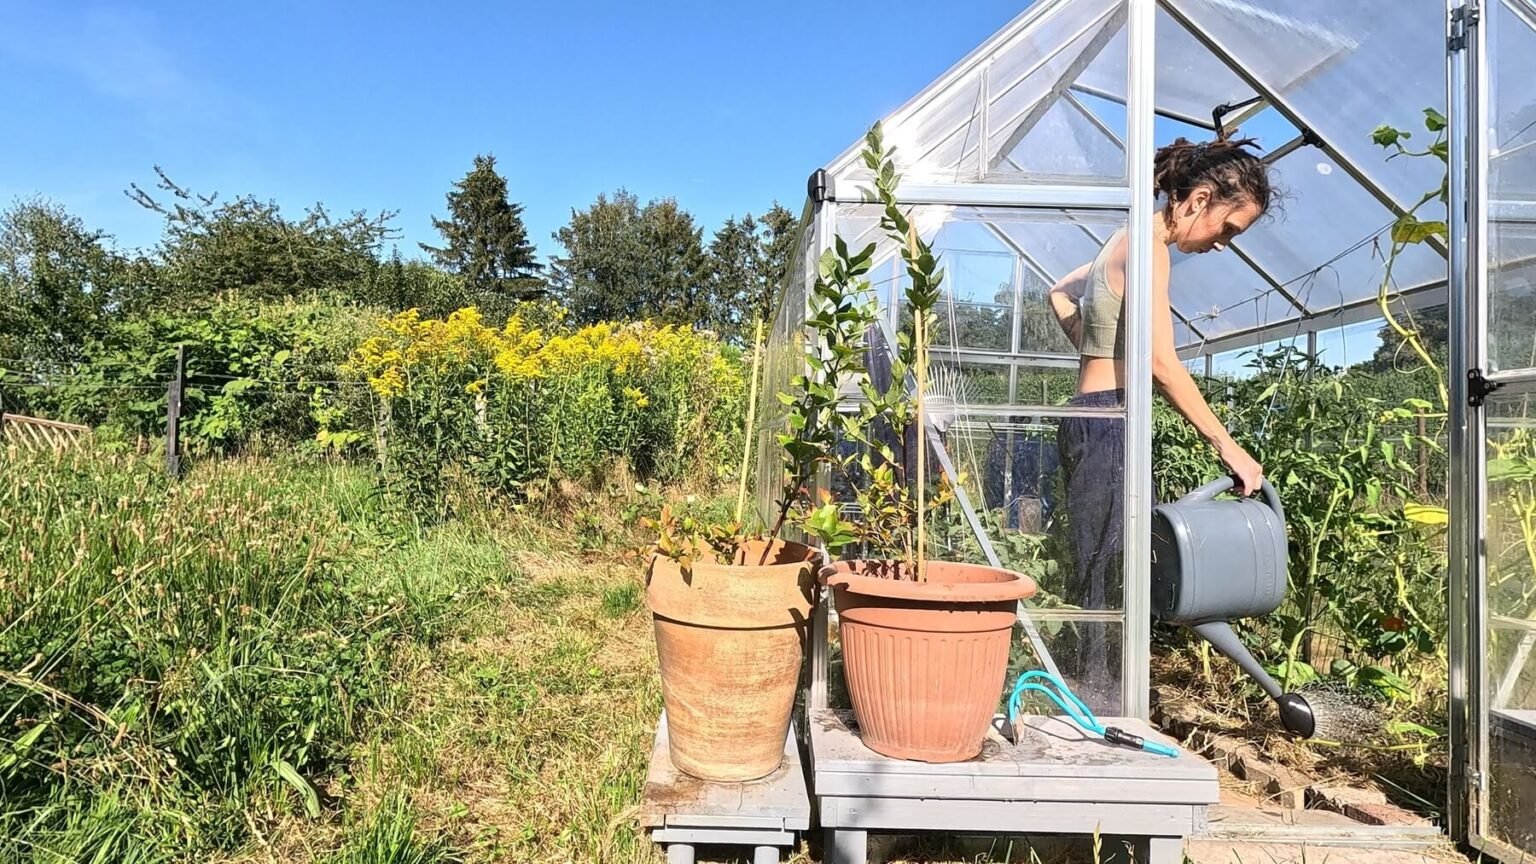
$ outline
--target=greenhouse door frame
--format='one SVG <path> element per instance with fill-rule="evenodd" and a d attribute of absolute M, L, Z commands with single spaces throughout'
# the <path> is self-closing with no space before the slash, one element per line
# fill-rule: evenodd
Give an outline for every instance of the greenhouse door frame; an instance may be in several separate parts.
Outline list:
<path fill-rule="evenodd" d="M 1483 400 L 1495 387 L 1504 395 L 1536 394 L 1536 368 L 1489 371 L 1489 280 L 1490 222 L 1488 140 L 1490 67 L 1487 48 L 1489 11 L 1503 0 L 1447 0 L 1449 162 L 1449 319 L 1451 338 L 1449 358 L 1451 475 L 1449 489 L 1449 739 L 1448 817 L 1451 836 L 1505 863 L 1530 859 L 1530 855 L 1497 838 L 1490 822 L 1491 751 L 1488 582 L 1488 419 Z"/>

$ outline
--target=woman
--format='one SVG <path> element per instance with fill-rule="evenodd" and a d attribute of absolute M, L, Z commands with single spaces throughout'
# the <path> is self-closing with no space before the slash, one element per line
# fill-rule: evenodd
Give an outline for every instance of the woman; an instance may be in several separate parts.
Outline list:
<path fill-rule="evenodd" d="M 1249 150 L 1252 140 L 1220 140 L 1197 144 L 1181 139 L 1157 151 L 1154 162 L 1154 188 L 1165 204 L 1153 221 L 1151 322 L 1153 384 L 1214 449 L 1244 496 L 1260 489 L 1262 467 L 1228 434 L 1177 355 L 1169 300 L 1170 246 L 1191 254 L 1218 252 L 1265 214 L 1273 196 L 1266 165 Z M 1067 511 L 1078 564 L 1066 601 L 1087 609 L 1120 608 L 1122 587 L 1124 423 L 1118 418 L 1070 417 L 1061 422 L 1057 444 L 1066 476 Z M 1059 324 L 1081 354 L 1078 387 L 1071 406 L 1087 408 L 1116 408 L 1124 405 L 1124 294 L 1128 243 L 1124 229 L 1112 236 L 1094 260 L 1060 280 L 1047 295 Z M 1063 674 L 1076 679 L 1088 701 L 1113 711 L 1120 705 L 1119 681 L 1108 671 L 1104 625 L 1093 623 L 1083 626 L 1076 655 L 1062 658 Z"/>

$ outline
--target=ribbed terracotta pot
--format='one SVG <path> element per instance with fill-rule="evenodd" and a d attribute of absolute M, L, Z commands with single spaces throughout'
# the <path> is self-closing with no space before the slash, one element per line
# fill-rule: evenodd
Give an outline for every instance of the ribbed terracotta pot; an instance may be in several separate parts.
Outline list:
<path fill-rule="evenodd" d="M 824 581 L 833 591 L 839 622 L 845 676 L 863 743 L 876 752 L 894 758 L 936 763 L 962 761 L 979 754 L 1002 692 L 1018 601 L 1034 595 L 1037 585 L 1020 573 L 984 566 L 944 562 L 928 562 L 925 581 L 914 581 L 910 565 L 892 561 L 852 561 L 836 563 L 823 571 Z"/>
<path fill-rule="evenodd" d="M 817 592 L 816 573 L 820 552 L 802 545 L 780 541 L 751 541 L 744 545 L 731 565 L 698 563 L 684 570 L 674 559 L 653 555 L 647 570 L 647 600 L 653 616 L 672 762 L 680 770 L 699 779 L 724 782 L 755 780 L 768 775 L 780 767 Z"/>

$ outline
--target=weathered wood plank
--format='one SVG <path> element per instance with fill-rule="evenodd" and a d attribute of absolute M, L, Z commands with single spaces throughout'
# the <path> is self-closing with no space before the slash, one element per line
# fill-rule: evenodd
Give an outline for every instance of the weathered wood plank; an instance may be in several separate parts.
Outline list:
<path fill-rule="evenodd" d="M 785 761 L 776 772 L 761 780 L 744 783 L 712 783 L 688 776 L 675 768 L 670 759 L 664 713 L 659 722 L 651 756 L 640 817 L 641 824 L 649 828 L 695 826 L 703 829 L 738 828 L 801 830 L 808 829 L 811 809 L 810 797 L 792 725 L 785 743 Z"/>
<path fill-rule="evenodd" d="M 876 775 L 1058 778 L 1081 780 L 1182 780 L 1208 784 L 1215 795 L 1218 773 L 1212 764 L 1181 748 L 1177 759 L 1109 744 L 1098 737 L 1092 737 L 1064 718 L 1039 716 L 1021 717 L 1023 729 L 1017 742 L 1010 742 L 1001 733 L 1003 718 L 996 718 L 979 757 L 960 763 L 931 764 L 887 758 L 866 748 L 857 736 L 851 711 L 831 710 L 813 712 L 810 720 L 814 767 L 819 791 L 823 777 L 836 773 Z M 1135 718 L 1101 718 L 1104 723 L 1174 747 L 1178 744 Z"/>
<path fill-rule="evenodd" d="M 828 827 L 884 831 L 937 831 L 993 834 L 1008 833 L 1114 834 L 1119 835 L 1184 837 L 1194 833 L 1196 808 L 1188 805 L 1156 804 L 1135 805 L 1088 803 L 918 799 L 882 799 L 821 797 L 821 822 Z"/>
<path fill-rule="evenodd" d="M 684 844 L 735 845 L 757 846 L 761 845 L 794 846 L 795 838 L 793 832 L 781 831 L 714 829 L 707 828 L 693 829 L 668 827 L 656 829 L 650 833 L 653 842 L 664 844 Z"/>
<path fill-rule="evenodd" d="M 1212 782 L 1191 780 L 1131 778 L 1077 778 L 1003 777 L 988 775 L 896 775 L 825 771 L 816 773 L 816 790 L 819 795 L 853 797 L 974 799 L 1116 803 L 1137 803 L 1156 802 L 1194 804 L 1213 804 L 1219 800 L 1219 786 Z"/>

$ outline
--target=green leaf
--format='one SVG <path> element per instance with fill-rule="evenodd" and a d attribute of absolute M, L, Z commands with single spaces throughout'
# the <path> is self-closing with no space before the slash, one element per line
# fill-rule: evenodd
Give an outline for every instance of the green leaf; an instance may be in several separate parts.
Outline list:
<path fill-rule="evenodd" d="M 53 720 L 49 719 L 38 722 L 15 740 L 12 744 L 9 752 L 0 757 L 0 772 L 11 768 L 23 759 L 35 743 L 51 726 Z"/>
<path fill-rule="evenodd" d="M 1382 125 L 1373 131 L 1371 138 L 1373 142 L 1380 146 L 1389 147 L 1398 145 L 1400 141 L 1411 138 L 1411 134 L 1394 128 L 1388 125 Z"/>
<path fill-rule="evenodd" d="M 1442 733 L 1428 727 L 1409 721 L 1394 721 L 1386 724 L 1386 731 L 1392 734 L 1401 735 L 1414 735 L 1434 739 L 1442 737 Z"/>
<path fill-rule="evenodd" d="M 1425 124 L 1428 131 L 1437 133 L 1445 130 L 1448 125 L 1447 118 L 1434 108 L 1424 108 L 1425 120 Z"/>
<path fill-rule="evenodd" d="M 320 815 L 320 806 L 318 796 L 315 789 L 300 775 L 290 763 L 285 760 L 278 760 L 273 763 L 273 767 L 280 778 L 298 793 L 304 804 L 307 815 L 312 819 L 317 819 Z"/>
<path fill-rule="evenodd" d="M 1446 508 L 1434 505 L 1429 505 L 1413 502 L 1404 505 L 1403 512 L 1405 518 L 1414 523 L 1429 525 L 1448 525 L 1448 512 Z"/>
<path fill-rule="evenodd" d="M 1392 231 L 1392 239 L 1394 243 L 1413 244 L 1421 243 L 1430 238 L 1438 236 L 1443 237 L 1448 236 L 1448 225 L 1443 221 L 1422 221 L 1410 215 L 1404 215 L 1394 225 Z"/>
<path fill-rule="evenodd" d="M 291 352 L 287 350 L 280 350 L 273 355 L 272 362 L 275 365 L 280 366 L 288 360 L 291 356 Z"/>
<path fill-rule="evenodd" d="M 1359 676 L 1360 680 L 1373 687 L 1383 695 L 1389 698 L 1400 698 L 1411 694 L 1411 690 L 1403 679 L 1391 672 L 1378 666 L 1368 666 L 1361 669 Z"/>
<path fill-rule="evenodd" d="M 822 255 L 819 260 L 818 267 L 818 273 L 822 279 L 830 281 L 836 273 L 840 263 L 834 250 L 828 249 Z"/>

